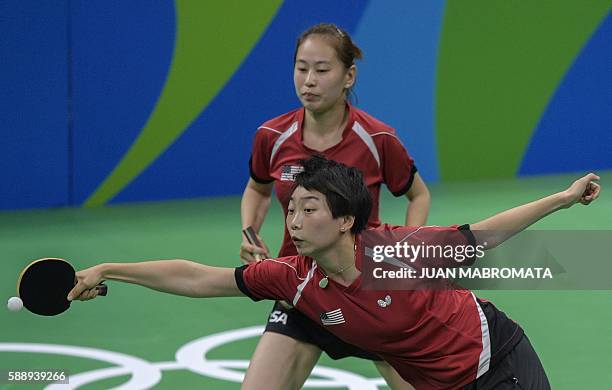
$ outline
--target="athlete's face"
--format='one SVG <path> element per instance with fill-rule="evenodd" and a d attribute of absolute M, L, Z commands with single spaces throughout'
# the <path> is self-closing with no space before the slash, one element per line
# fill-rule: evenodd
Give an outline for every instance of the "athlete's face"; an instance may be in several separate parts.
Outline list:
<path fill-rule="evenodd" d="M 313 257 L 330 249 L 337 243 L 343 229 L 347 230 L 346 218 L 342 217 L 338 218 L 333 218 L 331 211 L 323 194 L 317 191 L 309 191 L 302 187 L 297 187 L 293 193 L 288 206 L 288 211 L 286 219 L 287 228 L 296 247 L 299 254 Z"/>
<path fill-rule="evenodd" d="M 354 65 L 347 69 L 338 57 L 337 52 L 326 37 L 314 34 L 307 38 L 298 48 L 294 70 L 294 82 L 297 95 L 305 108 L 314 112 L 324 112 L 338 104 L 344 102 L 346 90 L 354 84 L 356 69 Z"/>

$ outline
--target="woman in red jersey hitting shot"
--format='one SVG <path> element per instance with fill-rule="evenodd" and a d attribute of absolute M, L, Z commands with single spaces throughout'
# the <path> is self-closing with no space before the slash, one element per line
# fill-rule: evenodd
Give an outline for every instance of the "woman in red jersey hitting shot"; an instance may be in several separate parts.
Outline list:
<path fill-rule="evenodd" d="M 105 263 L 77 272 L 77 283 L 67 299 L 89 300 L 97 296 L 96 286 L 103 280 L 115 280 L 138 284 L 163 292 L 193 297 L 248 296 L 253 299 L 286 300 L 302 313 L 344 341 L 383 358 L 407 381 L 419 389 L 476 389 L 485 390 L 524 389 L 547 390 L 550 386 L 540 360 L 520 326 L 489 302 L 480 300 L 470 290 L 395 290 L 383 291 L 362 289 L 364 256 L 362 238 L 372 232 L 396 231 L 425 233 L 434 241 L 442 233 L 452 245 L 481 244 L 480 232 L 496 231 L 495 241 L 489 241 L 488 247 L 494 247 L 547 215 L 580 203 L 588 205 L 599 196 L 600 187 L 594 181 L 600 178 L 592 173 L 577 180 L 565 190 L 498 214 L 474 224 L 449 227 L 405 227 L 384 225 L 376 228 L 366 228 L 372 205 L 370 194 L 358 169 L 316 156 L 302 163 L 303 171 L 296 175 L 285 224 L 298 251 L 297 255 L 274 259 L 267 259 L 234 269 L 208 266 L 185 260 L 164 260 L 135 263 Z"/>

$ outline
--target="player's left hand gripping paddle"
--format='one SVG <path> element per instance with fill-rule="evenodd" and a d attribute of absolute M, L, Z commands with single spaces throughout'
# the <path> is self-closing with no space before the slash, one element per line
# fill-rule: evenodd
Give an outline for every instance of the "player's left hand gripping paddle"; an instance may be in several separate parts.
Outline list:
<path fill-rule="evenodd" d="M 67 300 L 67 295 L 75 285 L 75 271 L 71 264 L 62 259 L 56 258 L 43 258 L 30 263 L 21 273 L 17 286 L 18 293 L 25 307 L 31 312 L 39 315 L 52 316 L 59 314 L 67 310 L 70 306 L 71 302 Z M 98 291 L 98 295 L 106 296 L 107 292 L 107 287 L 104 283 L 95 287 Z"/>

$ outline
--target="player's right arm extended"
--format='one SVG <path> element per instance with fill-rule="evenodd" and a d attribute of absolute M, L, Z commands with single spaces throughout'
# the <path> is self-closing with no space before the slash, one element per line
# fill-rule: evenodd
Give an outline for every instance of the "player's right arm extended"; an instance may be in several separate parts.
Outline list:
<path fill-rule="evenodd" d="M 69 299 L 89 300 L 97 295 L 95 286 L 105 280 L 114 280 L 141 285 L 159 291 L 179 295 L 193 297 L 239 296 L 243 295 L 236 283 L 233 268 L 213 267 L 186 260 L 160 260 L 134 263 L 103 263 L 76 273 L 77 284 L 69 294 Z"/>

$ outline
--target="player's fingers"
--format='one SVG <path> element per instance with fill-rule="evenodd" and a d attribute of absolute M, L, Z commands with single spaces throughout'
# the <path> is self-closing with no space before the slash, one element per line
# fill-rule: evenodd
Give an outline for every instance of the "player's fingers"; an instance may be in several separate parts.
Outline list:
<path fill-rule="evenodd" d="M 600 180 L 600 177 L 597 175 L 593 173 L 588 173 L 587 175 L 583 176 L 580 180 L 587 182 L 595 181 Z"/>
<path fill-rule="evenodd" d="M 252 254 L 265 254 L 266 250 L 265 248 L 261 248 L 257 246 L 253 245 L 249 243 L 245 243 L 243 242 L 241 246 L 241 248 L 248 252 Z"/>
<path fill-rule="evenodd" d="M 583 205 L 587 205 L 589 204 L 594 200 L 598 198 L 600 190 L 600 185 L 596 183 L 592 182 L 590 183 L 589 183 L 580 200 L 580 201 Z"/>
<path fill-rule="evenodd" d="M 254 254 L 265 255 L 267 251 L 266 248 L 259 247 L 255 246 L 252 246 L 252 250 L 250 252 Z"/>
<path fill-rule="evenodd" d="M 598 183 L 591 182 L 590 185 L 590 195 L 593 201 L 594 200 L 598 198 L 600 193 L 601 187 Z"/>
<path fill-rule="evenodd" d="M 255 254 L 245 251 L 243 251 L 240 258 L 241 262 L 246 265 L 259 261 L 261 255 L 257 254 Z"/>
<path fill-rule="evenodd" d="M 68 301 L 71 301 L 77 298 L 87 289 L 85 285 L 82 281 L 79 281 L 73 288 L 69 293 L 67 297 Z"/>
<path fill-rule="evenodd" d="M 85 291 L 82 295 L 83 297 L 82 301 L 83 300 L 90 300 L 95 298 L 96 296 L 97 298 L 98 292 L 96 288 Z"/>
<path fill-rule="evenodd" d="M 87 290 L 83 292 L 75 299 L 81 301 L 85 301 L 89 300 L 89 290 Z"/>
<path fill-rule="evenodd" d="M 249 264 L 255 261 L 255 259 L 251 253 L 251 252 L 247 250 L 244 246 L 241 246 L 239 256 L 240 254 L 240 259 L 243 264 Z"/>
<path fill-rule="evenodd" d="M 85 301 L 89 300 L 88 296 L 88 292 L 84 292 L 75 299 L 76 300 L 81 301 Z"/>
<path fill-rule="evenodd" d="M 598 176 L 593 173 L 590 173 L 576 180 L 573 184 L 573 186 L 580 188 L 584 188 L 586 190 L 591 182 L 595 180 L 599 180 L 599 176 Z"/>
<path fill-rule="evenodd" d="M 257 236 L 262 246 L 262 250 L 261 254 L 263 255 L 263 258 L 271 258 L 268 246 L 258 233 Z"/>
<path fill-rule="evenodd" d="M 249 263 L 261 261 L 263 259 L 269 257 L 265 248 L 260 247 L 253 245 L 249 243 L 243 243 L 242 247 L 246 253 L 241 257 Z"/>

